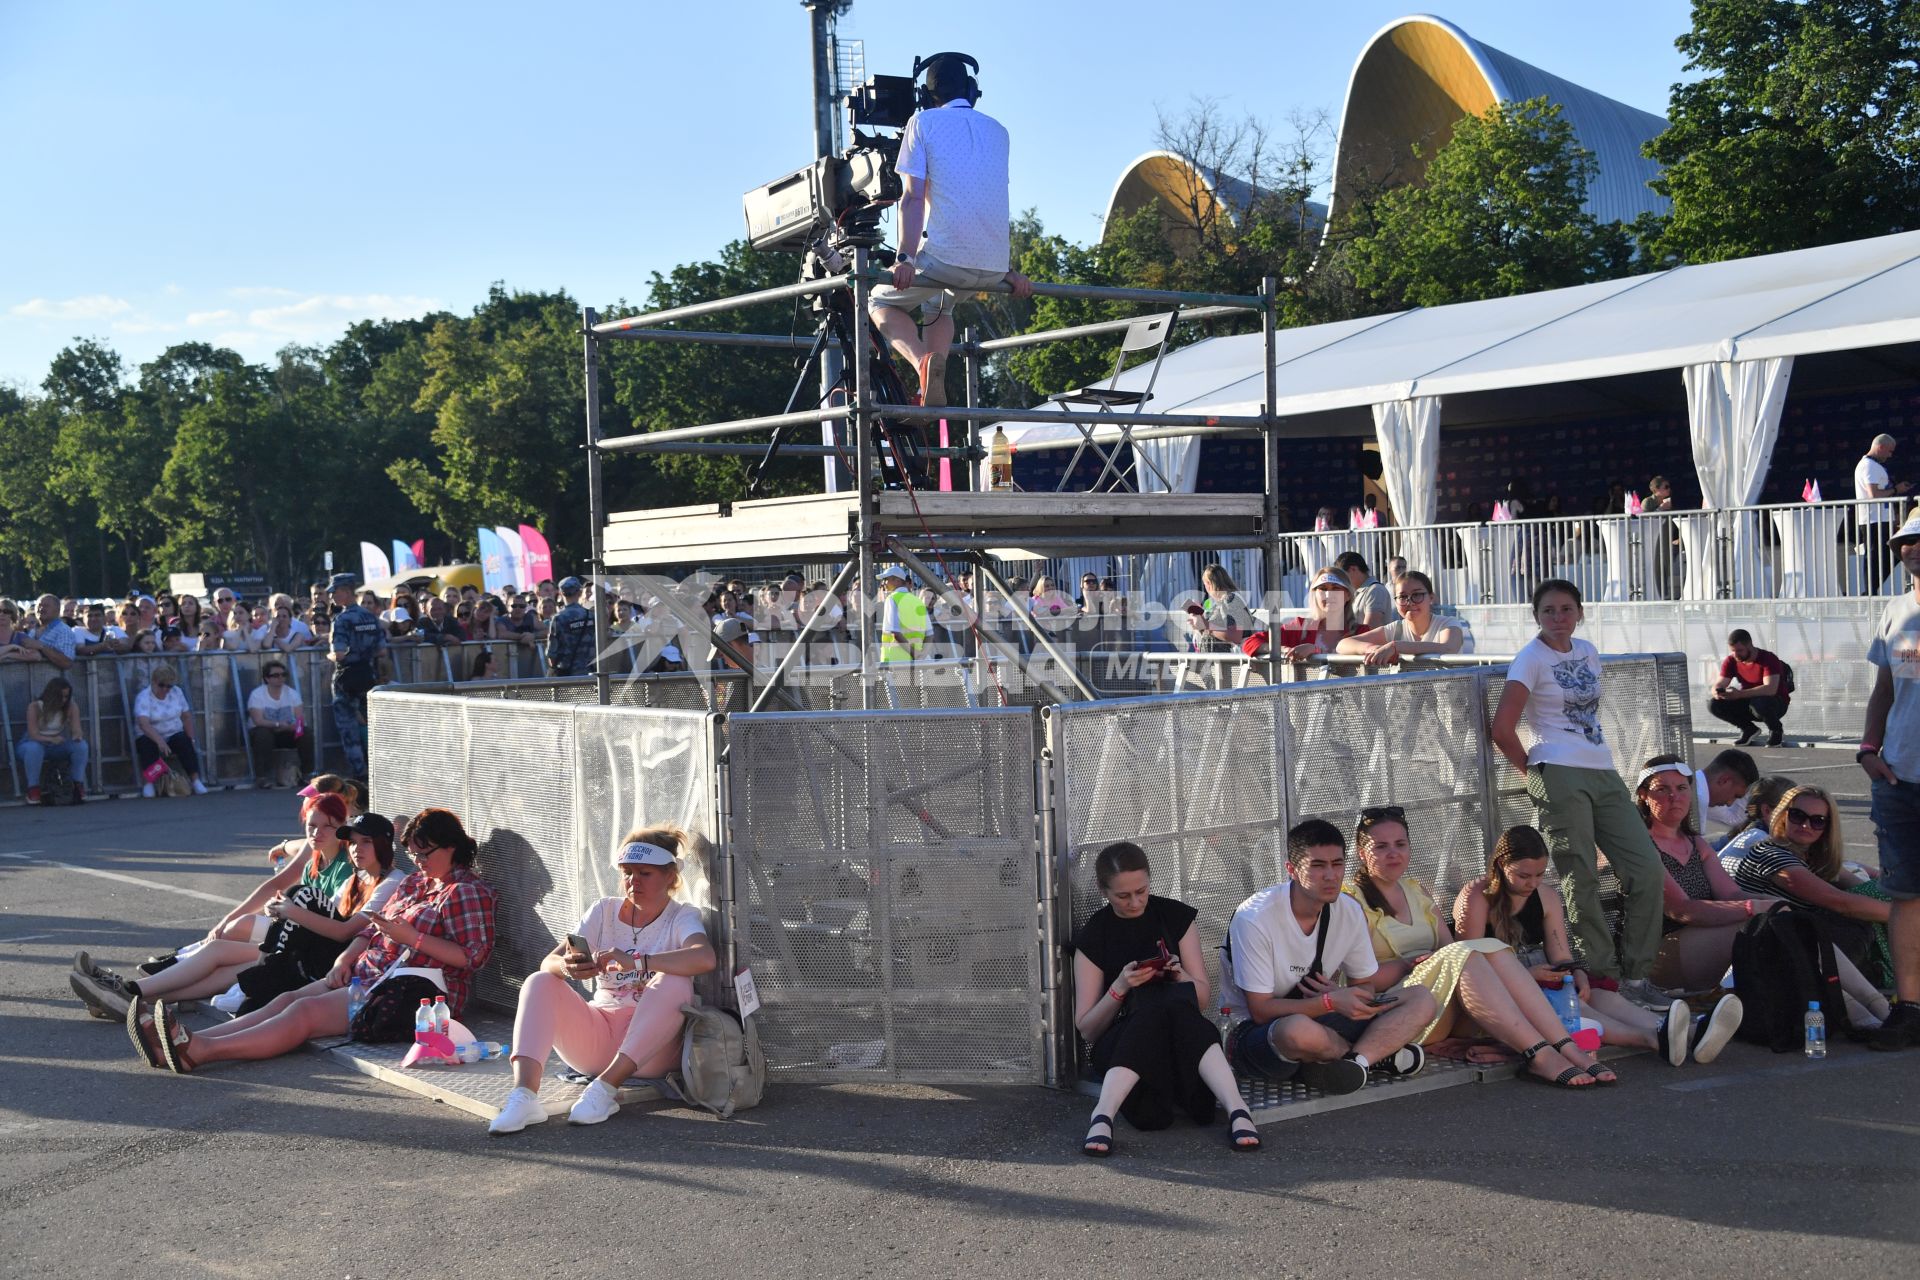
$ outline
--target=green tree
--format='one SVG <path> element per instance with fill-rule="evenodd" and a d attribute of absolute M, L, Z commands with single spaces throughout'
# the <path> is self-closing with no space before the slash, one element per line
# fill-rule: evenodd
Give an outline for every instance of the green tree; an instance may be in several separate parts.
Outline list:
<path fill-rule="evenodd" d="M 1672 87 L 1668 129 L 1649 143 L 1645 153 L 1665 167 L 1652 187 L 1672 200 L 1671 214 L 1646 224 L 1652 254 L 1663 260 L 1702 262 L 1784 251 L 1920 227 L 1920 5 L 1911 0 L 1694 0 L 1691 29 L 1675 43 L 1701 78 Z"/>
<path fill-rule="evenodd" d="M 289 516 L 309 494 L 297 466 L 288 464 L 289 449 L 297 448 L 296 423 L 270 371 L 256 365 L 210 373 L 200 384 L 201 399 L 183 411 L 156 496 L 165 534 L 154 558 L 159 569 L 172 572 L 271 568 L 284 563 L 292 532 Z"/>
<path fill-rule="evenodd" d="M 428 334 L 420 357 L 426 376 L 412 408 L 431 415 L 434 457 L 405 456 L 386 464 L 386 472 L 398 489 L 467 555 L 477 552 L 476 529 L 481 525 L 541 520 L 558 560 L 575 561 L 587 552 L 585 470 L 582 447 L 584 417 L 578 307 L 567 294 L 510 293 L 498 283 L 471 317 L 439 319 Z"/>
<path fill-rule="evenodd" d="M 53 573 L 66 569 L 71 591 L 71 544 L 73 508 L 56 490 L 57 465 L 55 459 L 62 418 L 60 407 L 48 397 L 28 397 L 9 387 L 0 386 L 0 505 L 0 554 L 19 565 L 24 580 L 6 584 L 8 591 L 28 596 L 34 586 L 50 585 Z"/>
<path fill-rule="evenodd" d="M 1439 305 L 1569 286 L 1626 274 L 1632 267 L 1632 241 L 1620 223 L 1601 223 L 1583 209 L 1588 185 L 1598 169 L 1592 153 L 1579 146 L 1572 127 L 1548 98 L 1537 98 L 1510 104 L 1495 103 L 1483 116 L 1462 118 L 1448 142 L 1431 155 L 1424 181 L 1388 190 L 1354 215 L 1360 222 L 1346 245 L 1345 264 L 1374 310 Z"/>

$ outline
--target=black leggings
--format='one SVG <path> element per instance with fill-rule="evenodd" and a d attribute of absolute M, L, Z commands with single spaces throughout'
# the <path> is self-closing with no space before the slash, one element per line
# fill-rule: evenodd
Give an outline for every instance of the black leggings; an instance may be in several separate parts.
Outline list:
<path fill-rule="evenodd" d="M 167 738 L 167 748 L 174 756 L 189 777 L 198 776 L 200 767 L 194 740 L 183 730 Z M 136 737 L 135 746 L 137 756 L 142 772 L 161 757 L 160 748 L 144 733 Z"/>

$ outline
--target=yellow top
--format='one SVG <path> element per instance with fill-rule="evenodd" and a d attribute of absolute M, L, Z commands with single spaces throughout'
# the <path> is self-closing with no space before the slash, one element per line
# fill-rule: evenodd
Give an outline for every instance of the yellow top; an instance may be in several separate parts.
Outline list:
<path fill-rule="evenodd" d="M 1367 903 L 1357 886 L 1349 884 L 1343 890 L 1358 902 L 1366 916 L 1377 961 L 1402 960 L 1436 951 L 1441 945 L 1439 919 L 1432 896 L 1421 882 L 1410 876 L 1401 880 L 1413 918 L 1410 923 L 1399 920 L 1392 912 L 1376 910 Z"/>

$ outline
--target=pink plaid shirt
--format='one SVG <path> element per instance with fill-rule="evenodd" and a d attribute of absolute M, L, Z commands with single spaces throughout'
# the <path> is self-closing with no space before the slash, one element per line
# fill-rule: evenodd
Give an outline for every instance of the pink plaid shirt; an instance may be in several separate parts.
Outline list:
<path fill-rule="evenodd" d="M 462 1015 L 478 970 L 489 958 L 494 942 L 495 891 L 469 869 L 455 866 L 445 881 L 437 883 L 417 871 L 404 879 L 381 913 L 387 918 L 407 921 L 426 934 L 452 941 L 464 950 L 469 960 L 465 968 L 447 968 L 432 956 L 403 947 L 369 926 L 360 934 L 371 942 L 357 963 L 353 974 L 371 986 L 404 954 L 405 966 L 441 969 L 446 984 L 448 1005 L 454 1018 Z"/>

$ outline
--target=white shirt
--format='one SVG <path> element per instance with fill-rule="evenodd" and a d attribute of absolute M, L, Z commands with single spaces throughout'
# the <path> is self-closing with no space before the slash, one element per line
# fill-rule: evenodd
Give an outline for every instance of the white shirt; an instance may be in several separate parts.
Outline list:
<path fill-rule="evenodd" d="M 584 915 L 576 930 L 597 952 L 613 949 L 627 953 L 637 962 L 644 956 L 680 949 L 707 932 L 700 912 L 688 904 L 672 900 L 652 923 L 638 930 L 618 919 L 623 897 L 608 897 L 596 902 Z M 621 971 L 598 974 L 592 1004 L 614 1008 L 639 999 L 642 975 L 635 971 Z"/>
<path fill-rule="evenodd" d="M 1234 977 L 1223 995 L 1237 1018 L 1251 1017 L 1243 992 L 1285 996 L 1311 969 L 1316 948 L 1317 914 L 1314 927 L 1303 931 L 1290 906 L 1291 880 L 1254 893 L 1236 908 L 1230 927 Z M 1364 913 L 1354 897 L 1343 893 L 1333 903 L 1320 968 L 1327 978 L 1342 972 L 1349 981 L 1368 979 L 1378 968 Z"/>
<path fill-rule="evenodd" d="M 1920 606 L 1911 590 L 1888 601 L 1869 647 L 1868 660 L 1873 666 L 1886 668 L 1891 672 L 1894 697 L 1886 721 L 1881 758 L 1903 782 L 1920 782 Z"/>
<path fill-rule="evenodd" d="M 1383 631 L 1389 640 L 1395 643 L 1416 642 L 1425 643 L 1438 642 L 1440 632 L 1450 627 L 1462 634 L 1462 647 L 1459 652 L 1469 654 L 1473 652 L 1472 639 L 1463 622 L 1456 618 L 1435 613 L 1431 615 L 1428 630 L 1424 635 L 1416 635 L 1404 617 L 1396 617 L 1384 626 Z"/>
<path fill-rule="evenodd" d="M 1868 489 L 1870 485 L 1885 489 L 1891 486 L 1890 476 L 1883 465 L 1870 454 L 1863 456 L 1857 463 L 1854 471 L 1853 486 L 1855 499 L 1867 499 L 1873 496 Z M 1860 519 L 1863 523 L 1886 522 L 1894 518 L 1894 503 L 1875 503 L 1860 509 Z"/>
<path fill-rule="evenodd" d="M 249 711 L 261 711 L 270 724 L 289 729 L 294 728 L 302 708 L 301 698 L 292 688 L 290 682 L 284 682 L 278 699 L 271 696 L 270 686 L 264 683 L 257 687 L 250 693 L 246 704 Z"/>
<path fill-rule="evenodd" d="M 1612 755 L 1605 743 L 1600 722 L 1601 666 L 1594 645 L 1574 637 L 1570 653 L 1558 653 L 1537 637 L 1520 650 L 1508 667 L 1507 681 L 1521 683 L 1529 693 L 1523 716 L 1537 739 L 1528 751 L 1528 764 L 1554 764 L 1583 769 L 1614 770 Z"/>
<path fill-rule="evenodd" d="M 155 698 L 150 684 L 136 695 L 134 710 L 136 718 L 145 717 L 162 737 L 169 738 L 183 730 L 183 717 L 189 710 L 187 699 L 178 686 L 170 688 L 165 701 Z"/>
<path fill-rule="evenodd" d="M 902 176 L 923 179 L 929 202 L 924 246 L 900 246 L 911 255 L 924 253 L 952 266 L 1005 273 L 1010 268 L 1009 136 L 1003 125 L 961 100 L 921 111 L 910 118 L 903 132 L 896 168 Z"/>

